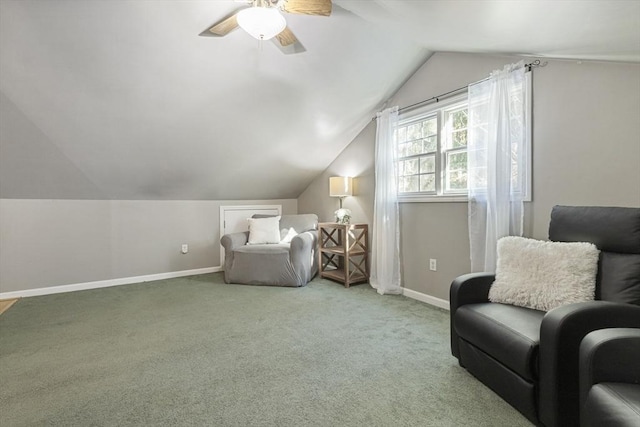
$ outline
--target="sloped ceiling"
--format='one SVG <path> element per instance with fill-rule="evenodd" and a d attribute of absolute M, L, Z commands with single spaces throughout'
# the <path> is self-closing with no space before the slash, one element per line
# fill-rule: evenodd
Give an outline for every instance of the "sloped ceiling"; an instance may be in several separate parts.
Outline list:
<path fill-rule="evenodd" d="M 401 0 L 377 0 L 365 1 L 337 0 L 341 6 L 371 22 L 386 26 L 392 33 L 401 33 L 409 39 L 433 51 L 512 54 L 552 58 L 636 62 L 640 62 L 640 1 L 632 0 L 436 0 L 421 1 Z"/>
<path fill-rule="evenodd" d="M 117 0 L 0 0 L 0 198 L 160 199 L 260 199 L 297 197 L 370 120 L 372 115 L 435 50 L 525 54 L 554 57 L 640 61 L 640 1 L 610 1 L 472 1 L 336 0 L 331 18 L 286 15 L 287 22 L 307 51 L 286 56 L 270 42 L 260 43 L 239 29 L 223 38 L 197 37 L 202 30 L 244 5 L 230 0 Z"/>

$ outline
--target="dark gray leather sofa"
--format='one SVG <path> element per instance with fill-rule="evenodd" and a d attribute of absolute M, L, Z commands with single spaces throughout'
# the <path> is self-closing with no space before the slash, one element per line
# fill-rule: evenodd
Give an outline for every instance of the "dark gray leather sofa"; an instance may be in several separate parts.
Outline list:
<path fill-rule="evenodd" d="M 456 278 L 450 287 L 451 351 L 462 366 L 536 424 L 552 427 L 579 426 L 579 393 L 578 358 L 580 342 L 589 332 L 604 328 L 627 327 L 640 328 L 640 208 L 554 206 L 552 211 L 548 238 L 553 241 L 575 242 L 580 241 L 593 243 L 601 250 L 596 283 L 596 301 L 565 305 L 547 312 L 509 305 L 488 302 L 488 294 L 495 275 L 484 273 L 469 274 Z"/>
<path fill-rule="evenodd" d="M 580 347 L 580 384 L 581 426 L 586 427 L 625 427 L 640 426 L 640 329 L 620 328 L 612 328 L 591 332 L 583 340 Z"/>

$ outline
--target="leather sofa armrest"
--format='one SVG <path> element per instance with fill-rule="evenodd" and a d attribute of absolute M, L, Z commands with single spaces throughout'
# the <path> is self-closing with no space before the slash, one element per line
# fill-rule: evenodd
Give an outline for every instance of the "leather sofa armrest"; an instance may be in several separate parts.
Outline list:
<path fill-rule="evenodd" d="M 494 273 L 471 273 L 457 277 L 452 283 L 450 289 L 450 304 L 452 310 L 460 306 L 473 303 L 488 302 L 488 294 L 491 286 L 495 279 Z"/>
<path fill-rule="evenodd" d="M 579 372 L 580 402 L 584 403 L 591 386 L 603 382 L 616 382 L 640 384 L 640 335 L 640 328 L 610 328 L 595 331 L 588 334 L 582 341 L 579 348 Z"/>
<path fill-rule="evenodd" d="M 491 286 L 495 279 L 494 273 L 471 273 L 457 277 L 452 283 L 450 289 L 450 324 L 451 352 L 457 358 L 459 358 L 459 353 L 458 336 L 455 330 L 454 320 L 457 308 L 466 304 L 488 302 L 488 294 Z"/>
<path fill-rule="evenodd" d="M 220 243 L 223 247 L 225 251 L 224 273 L 225 277 L 225 282 L 230 283 L 228 278 L 228 274 L 233 264 L 233 250 L 238 247 L 246 245 L 248 241 L 249 235 L 249 231 L 233 233 L 223 235 L 220 241 Z"/>
<path fill-rule="evenodd" d="M 543 319 L 540 332 L 539 381 L 539 418 L 545 426 L 550 427 L 576 425 L 579 418 L 579 346 L 584 337 L 590 332 L 600 329 L 625 327 L 640 328 L 640 306 L 602 301 L 591 301 L 562 306 L 548 312 Z"/>
<path fill-rule="evenodd" d="M 317 271 L 317 258 L 316 249 L 318 245 L 318 234 L 317 230 L 308 230 L 297 235 L 291 240 L 290 249 L 290 260 L 297 275 L 301 278 L 304 283 L 308 283 L 315 275 Z"/>

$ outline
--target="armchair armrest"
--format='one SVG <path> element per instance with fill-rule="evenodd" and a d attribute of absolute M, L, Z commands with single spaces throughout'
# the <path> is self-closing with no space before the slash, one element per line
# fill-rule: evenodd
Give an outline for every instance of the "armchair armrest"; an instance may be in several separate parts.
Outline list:
<path fill-rule="evenodd" d="M 572 425 L 579 419 L 579 347 L 582 340 L 588 333 L 598 329 L 627 327 L 640 328 L 640 306 L 602 301 L 590 301 L 562 306 L 548 312 L 543 319 L 540 334 L 540 347 L 539 366 L 540 370 L 539 405 L 539 417 L 543 424 L 549 427 Z"/>
<path fill-rule="evenodd" d="M 318 234 L 317 230 L 308 230 L 297 235 L 291 240 L 290 249 L 290 260 L 297 275 L 306 283 L 311 280 L 316 273 L 318 268 L 317 263 L 316 249 L 318 245 Z"/>
<path fill-rule="evenodd" d="M 454 322 L 456 309 L 462 305 L 475 303 L 488 302 L 488 294 L 491 286 L 495 279 L 494 273 L 471 273 L 457 277 L 452 283 L 450 289 L 450 327 L 451 349 L 452 354 L 459 359 L 459 352 L 458 337 L 455 328 Z"/>
<path fill-rule="evenodd" d="M 248 241 L 249 233 L 250 232 L 246 231 L 242 232 L 227 234 L 222 237 L 220 243 L 226 250 L 232 250 L 237 247 L 245 245 Z"/>
<path fill-rule="evenodd" d="M 229 284 L 228 277 L 228 273 L 233 263 L 233 250 L 238 247 L 245 245 L 248 241 L 249 236 L 249 232 L 248 231 L 244 232 L 232 233 L 224 235 L 221 239 L 220 242 L 223 247 L 225 251 L 225 259 L 224 266 L 225 282 Z"/>
<path fill-rule="evenodd" d="M 595 331 L 590 333 L 582 340 L 579 350 L 579 372 L 580 402 L 584 403 L 591 386 L 603 382 L 620 382 L 640 384 L 640 334 L 640 328 L 610 328 Z"/>

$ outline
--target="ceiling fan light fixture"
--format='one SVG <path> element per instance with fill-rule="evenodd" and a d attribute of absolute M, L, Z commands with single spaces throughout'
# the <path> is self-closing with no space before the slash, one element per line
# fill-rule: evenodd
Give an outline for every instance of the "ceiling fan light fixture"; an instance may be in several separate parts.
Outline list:
<path fill-rule="evenodd" d="M 274 37 L 283 31 L 286 27 L 286 19 L 280 14 L 276 8 L 256 7 L 251 7 L 240 11 L 237 15 L 237 24 L 253 37 L 259 40 L 268 40 Z"/>

